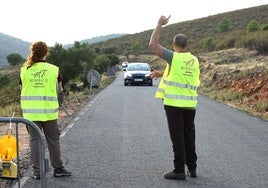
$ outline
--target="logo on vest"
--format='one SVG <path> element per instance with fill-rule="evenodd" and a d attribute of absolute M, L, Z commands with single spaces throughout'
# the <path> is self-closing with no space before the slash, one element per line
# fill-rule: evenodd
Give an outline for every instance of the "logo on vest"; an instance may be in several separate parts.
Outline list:
<path fill-rule="evenodd" d="M 30 79 L 30 82 L 33 83 L 33 87 L 37 88 L 35 87 L 37 87 L 41 88 L 39 87 L 44 87 L 44 83 L 48 82 L 48 79 L 46 77 L 46 72 L 49 70 L 41 70 L 36 72 L 31 74 L 33 78 Z"/>
<path fill-rule="evenodd" d="M 195 62 L 195 61 L 196 60 L 192 59 L 188 61 L 184 61 L 185 65 L 186 66 L 182 66 L 181 68 L 184 72 L 183 75 L 186 76 L 193 76 L 193 75 L 196 70 L 197 69 L 193 67 Z"/>

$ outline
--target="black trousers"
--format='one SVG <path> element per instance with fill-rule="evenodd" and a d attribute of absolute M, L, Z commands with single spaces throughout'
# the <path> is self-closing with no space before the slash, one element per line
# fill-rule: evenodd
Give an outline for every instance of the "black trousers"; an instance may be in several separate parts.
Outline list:
<path fill-rule="evenodd" d="M 195 149 L 195 126 L 194 122 L 196 111 L 195 109 L 184 109 L 182 108 L 169 106 L 165 105 L 164 108 L 165 108 L 168 124 L 169 131 L 173 149 L 174 155 L 174 170 L 179 173 L 185 171 L 185 163 L 189 170 L 195 170 L 197 166 L 196 161 L 197 161 L 197 157 Z"/>
<path fill-rule="evenodd" d="M 57 124 L 57 120 L 51 120 L 43 122 L 39 121 L 34 121 L 34 122 L 40 129 L 44 134 L 46 139 L 47 147 L 48 147 L 51 164 L 54 168 L 59 168 L 63 166 L 63 162 L 61 158 L 60 143 L 60 132 L 59 128 Z M 31 159 L 33 166 L 34 171 L 38 171 L 40 170 L 39 165 L 39 142 L 38 135 L 34 129 L 30 126 L 27 126 L 27 129 L 30 135 L 30 141 Z"/>

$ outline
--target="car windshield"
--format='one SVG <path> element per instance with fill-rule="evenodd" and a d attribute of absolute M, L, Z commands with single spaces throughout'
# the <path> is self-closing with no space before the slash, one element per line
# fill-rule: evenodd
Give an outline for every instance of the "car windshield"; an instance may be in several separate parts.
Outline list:
<path fill-rule="evenodd" d="M 145 71 L 149 71 L 150 69 L 148 65 L 144 64 L 129 64 L 127 69 L 130 71 L 136 71 L 140 70 Z"/>

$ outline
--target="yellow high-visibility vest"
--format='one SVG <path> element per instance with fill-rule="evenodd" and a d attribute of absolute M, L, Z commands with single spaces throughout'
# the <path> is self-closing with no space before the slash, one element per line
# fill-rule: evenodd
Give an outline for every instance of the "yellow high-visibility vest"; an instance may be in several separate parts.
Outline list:
<path fill-rule="evenodd" d="M 197 90 L 200 83 L 199 76 L 200 74 L 199 63 L 197 58 L 189 52 L 181 53 L 176 53 L 175 51 L 170 67 L 169 74 L 163 77 L 164 93 L 164 105 L 186 108 L 196 108 L 197 104 L 197 96 L 198 98 Z"/>
<path fill-rule="evenodd" d="M 22 83 L 21 100 L 21 105 L 23 117 L 31 121 L 43 121 L 54 120 L 58 118 L 59 105 L 57 95 L 57 80 L 59 69 L 57 66 L 47 63 L 43 62 L 39 62 L 34 64 L 30 67 L 22 67 L 20 75 Z"/>
<path fill-rule="evenodd" d="M 170 66 L 168 65 L 170 64 L 167 64 L 165 69 L 164 72 L 163 76 L 162 77 L 158 86 L 158 88 L 155 94 L 155 97 L 161 99 L 165 98 L 164 97 L 164 82 L 163 78 L 167 76 L 169 71 Z"/>

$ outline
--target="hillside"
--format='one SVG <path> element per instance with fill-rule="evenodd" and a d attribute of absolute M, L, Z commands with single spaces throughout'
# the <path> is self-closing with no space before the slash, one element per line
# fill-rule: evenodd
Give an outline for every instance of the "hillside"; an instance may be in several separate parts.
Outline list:
<path fill-rule="evenodd" d="M 91 44 L 95 43 L 107 41 L 107 40 L 117 38 L 125 35 L 127 34 L 108 34 L 110 35 L 99 36 L 88 39 L 85 39 L 78 42 Z M 63 48 L 69 48 L 73 46 L 73 44 L 68 44 L 63 46 L 65 47 Z"/>
<path fill-rule="evenodd" d="M 29 49 L 30 43 L 26 42 L 22 40 L 8 35 L 3 33 L 0 33 L 0 67 L 3 66 L 9 65 L 7 61 L 6 56 L 12 53 L 17 53 L 21 55 L 22 57 L 26 59 L 29 52 Z"/>
<path fill-rule="evenodd" d="M 170 47 L 172 42 L 172 37 L 179 32 L 188 35 L 190 46 L 189 50 L 195 53 L 199 53 L 202 46 L 202 41 L 207 37 L 213 37 L 217 49 L 228 47 L 234 47 L 232 43 L 239 42 L 241 36 L 245 35 L 246 28 L 250 21 L 254 19 L 258 21 L 261 24 L 268 24 L 268 18 L 267 14 L 268 10 L 268 4 L 260 6 L 223 13 L 206 17 L 177 23 L 169 25 L 163 28 L 160 41 L 163 46 Z M 90 39 L 85 39 L 79 42 L 88 43 L 95 49 L 112 49 L 119 55 L 127 55 L 133 53 L 132 49 L 136 44 L 140 49 L 135 53 L 142 54 L 152 54 L 151 50 L 149 50 L 148 45 L 152 29 L 134 34 L 113 34 L 105 36 L 97 37 Z M 6 58 L 7 55 L 11 53 L 20 53 L 25 59 L 29 51 L 29 47 L 30 43 L 24 41 L 6 34 L 0 33 L 0 67 L 8 65 Z M 227 33 L 218 33 L 217 29 L 218 23 L 224 19 L 228 19 L 232 22 L 231 30 Z M 226 44 L 221 41 L 224 39 Z M 64 47 L 68 47 L 72 45 L 67 45 Z"/>
<path fill-rule="evenodd" d="M 174 36 L 178 33 L 182 33 L 186 34 L 189 40 L 190 46 L 189 50 L 194 53 L 198 53 L 202 48 L 202 42 L 205 38 L 209 37 L 213 37 L 218 48 L 222 48 L 220 47 L 228 44 L 221 44 L 223 39 L 227 42 L 232 41 L 234 42 L 239 40 L 241 36 L 245 35 L 247 26 L 251 20 L 255 19 L 261 24 L 268 24 L 268 18 L 267 14 L 268 10 L 268 4 L 266 5 L 260 6 L 223 13 L 206 17 L 168 25 L 163 28 L 161 32 L 161 36 L 160 41 L 163 46 L 171 48 L 172 41 Z M 138 54 L 152 54 L 151 50 L 149 50 L 148 45 L 150 37 L 152 30 L 148 30 L 143 32 L 134 34 L 125 35 L 121 37 L 115 39 L 111 39 L 105 42 L 95 43 L 91 45 L 93 48 L 97 48 L 104 49 L 109 48 L 116 49 L 116 54 L 127 54 L 131 53 L 131 49 L 134 45 L 138 44 L 140 48 Z M 224 19 L 228 19 L 231 21 L 232 25 L 229 32 L 225 33 L 219 33 L 217 29 L 218 24 Z"/>
<path fill-rule="evenodd" d="M 201 75 L 201 82 L 200 93 L 216 100 L 230 105 L 240 109 L 268 121 L 268 56 L 260 55 L 255 51 L 251 51 L 246 49 L 242 49 L 232 48 L 234 49 L 223 50 L 215 52 L 197 54 L 200 61 Z"/>
<path fill-rule="evenodd" d="M 0 33 L 0 67 L 9 65 L 6 59 L 6 56 L 12 53 L 17 53 L 21 55 L 22 57 L 26 59 L 29 52 L 29 48 L 31 44 L 22 40 L 8 35 L 3 33 Z M 122 36 L 126 34 L 111 34 L 109 35 L 94 37 L 90 39 L 85 39 L 79 42 L 83 43 L 87 43 L 91 44 L 104 41 Z M 73 46 L 73 44 L 68 44 L 63 46 L 65 47 L 63 48 L 69 48 Z"/>

